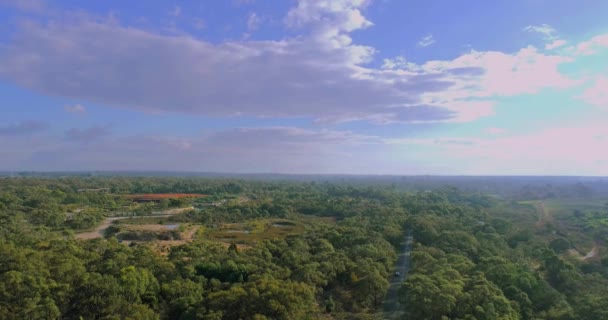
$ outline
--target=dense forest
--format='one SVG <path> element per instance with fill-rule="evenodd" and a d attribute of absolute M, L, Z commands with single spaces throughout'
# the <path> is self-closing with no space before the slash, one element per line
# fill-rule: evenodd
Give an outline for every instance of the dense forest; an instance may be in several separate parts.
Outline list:
<path fill-rule="evenodd" d="M 508 196 L 489 195 L 470 188 L 438 187 L 430 191 L 403 188 L 393 182 L 290 181 L 278 180 L 188 177 L 65 176 L 43 177 L 0 177 L 0 319 L 385 319 L 393 317 L 407 319 L 608 319 L 608 258 L 602 253 L 608 231 L 608 207 L 601 205 L 564 209 L 563 214 L 544 218 L 538 212 L 551 204 L 539 200 L 559 198 L 593 199 L 594 188 L 579 184 L 537 187 L 509 187 Z M 410 232 L 415 242 L 411 255 L 411 267 L 405 281 L 399 284 L 400 312 L 388 315 L 383 305 L 403 238 Z M 125 195 L 184 193 L 205 196 L 140 203 Z M 112 222 L 99 238 L 83 239 L 81 235 L 106 222 Z M 576 257 L 573 251 L 587 251 L 594 244 L 594 255 Z M 174 208 L 188 209 L 168 214 Z M 518 198 L 540 202 L 521 202 Z"/>

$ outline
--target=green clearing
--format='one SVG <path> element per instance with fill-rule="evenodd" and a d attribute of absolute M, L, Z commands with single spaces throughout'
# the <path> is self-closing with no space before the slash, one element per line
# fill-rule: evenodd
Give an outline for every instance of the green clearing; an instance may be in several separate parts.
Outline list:
<path fill-rule="evenodd" d="M 547 215 L 557 220 L 561 223 L 566 222 L 573 219 L 572 218 L 577 212 L 600 211 L 606 209 L 606 199 L 561 199 L 557 200 L 530 200 L 517 202 L 521 205 L 531 207 L 538 211 L 541 206 L 545 210 Z"/>
<path fill-rule="evenodd" d="M 560 199 L 558 200 L 547 200 L 543 201 L 547 209 L 551 210 L 552 214 L 557 218 L 565 217 L 566 218 L 572 215 L 575 210 L 583 211 L 596 210 L 601 210 L 604 208 L 607 201 L 606 199 Z"/>
<path fill-rule="evenodd" d="M 599 242 L 605 241 L 601 236 L 608 227 L 608 215 L 605 214 L 606 206 L 606 199 L 599 199 L 561 199 L 520 201 L 518 204 L 532 208 L 536 211 L 537 218 L 536 225 L 537 231 L 549 233 L 545 236 L 550 240 L 560 237 L 568 239 L 574 249 L 583 255 L 591 250 Z"/>
<path fill-rule="evenodd" d="M 162 217 L 136 217 L 114 221 L 113 226 L 117 229 L 115 234 L 119 239 L 152 242 L 159 240 L 183 240 L 202 239 L 215 242 L 226 243 L 232 243 L 250 246 L 262 240 L 278 239 L 293 235 L 301 234 L 315 225 L 332 225 L 336 223 L 336 219 L 332 217 L 320 217 L 301 215 L 294 215 L 291 219 L 275 218 L 247 220 L 242 222 L 224 223 L 205 225 L 198 223 L 181 223 L 178 216 Z M 194 227 L 198 228 L 194 235 L 185 236 L 186 231 Z M 174 224 L 180 226 L 175 229 L 166 227 Z M 183 233 L 180 237 L 176 232 Z"/>
<path fill-rule="evenodd" d="M 304 233 L 309 227 L 315 223 L 326 223 L 327 219 L 307 219 L 307 221 L 284 219 L 257 219 L 236 223 L 223 223 L 206 229 L 205 235 L 205 239 L 227 243 L 232 243 L 248 245 L 252 245 L 260 241 L 280 238 L 284 238 L 290 235 L 295 235 Z"/>

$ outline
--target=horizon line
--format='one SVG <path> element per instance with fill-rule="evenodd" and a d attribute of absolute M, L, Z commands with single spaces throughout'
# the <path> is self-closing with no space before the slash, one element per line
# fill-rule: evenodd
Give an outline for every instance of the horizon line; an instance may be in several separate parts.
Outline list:
<path fill-rule="evenodd" d="M 570 178 L 608 178 L 608 176 L 598 175 L 573 175 L 569 174 L 557 175 L 525 174 L 398 174 L 362 173 L 296 173 L 274 172 L 232 172 L 210 171 L 174 170 L 0 170 L 0 175 L 13 174 L 71 174 L 94 173 L 110 173 L 117 174 L 136 173 L 140 174 L 151 173 L 199 174 L 222 175 L 274 175 L 297 176 L 354 176 L 383 177 L 534 177 L 557 178 L 561 177 Z"/>

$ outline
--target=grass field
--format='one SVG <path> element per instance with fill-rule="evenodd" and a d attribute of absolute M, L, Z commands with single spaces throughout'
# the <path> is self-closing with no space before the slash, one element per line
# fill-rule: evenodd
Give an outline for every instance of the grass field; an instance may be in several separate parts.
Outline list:
<path fill-rule="evenodd" d="M 552 214 L 557 218 L 563 217 L 567 217 L 573 214 L 575 210 L 583 211 L 594 210 L 602 210 L 608 200 L 604 199 L 590 199 L 586 200 L 576 199 L 560 199 L 558 200 L 544 200 L 545 206 L 547 209 L 551 210 Z"/>
<path fill-rule="evenodd" d="M 595 211 L 604 209 L 607 201 L 606 199 L 551 199 L 549 200 L 538 200 L 520 201 L 519 204 L 531 206 L 540 211 L 541 218 L 560 221 L 567 220 L 571 218 L 577 210 L 582 212 L 587 211 Z"/>
<path fill-rule="evenodd" d="M 299 234 L 304 232 L 306 227 L 304 222 L 294 220 L 278 219 L 259 219 L 238 223 L 231 223 L 221 224 L 213 228 L 208 229 L 206 233 L 206 238 L 215 241 L 250 245 L 256 242 L 263 240 L 279 238 L 283 238 L 291 234 Z"/>

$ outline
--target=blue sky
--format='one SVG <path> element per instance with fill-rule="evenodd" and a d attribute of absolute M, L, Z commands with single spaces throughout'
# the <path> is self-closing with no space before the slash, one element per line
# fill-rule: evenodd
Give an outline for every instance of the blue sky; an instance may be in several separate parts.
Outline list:
<path fill-rule="evenodd" d="M 331 0 L 85 1 L 0 0 L 0 35 L 0 170 L 161 170 L 245 172 L 389 174 L 608 175 L 608 22 L 605 18 L 608 2 L 599 0 L 570 1 L 564 0 L 462 1 Z"/>

